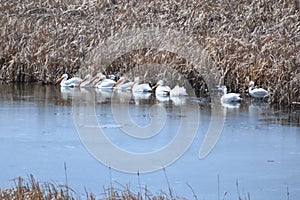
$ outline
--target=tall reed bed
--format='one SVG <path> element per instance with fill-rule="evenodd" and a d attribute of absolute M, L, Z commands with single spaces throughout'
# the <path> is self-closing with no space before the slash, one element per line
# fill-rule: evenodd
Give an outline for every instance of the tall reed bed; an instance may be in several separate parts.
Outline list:
<path fill-rule="evenodd" d="M 18 1 L 8 0 L 0 3 L 0 28 L 1 32 L 0 53 L 0 79 L 4 81 L 14 81 L 18 82 L 41 81 L 45 83 L 53 83 L 55 79 L 65 73 L 83 76 L 87 73 L 95 74 L 97 70 L 102 70 L 103 66 L 90 66 L 89 54 L 96 48 L 98 44 L 114 34 L 127 29 L 136 28 L 159 27 L 182 31 L 195 40 L 206 53 L 210 61 L 210 65 L 218 69 L 219 84 L 227 85 L 230 91 L 245 92 L 251 79 L 258 85 L 267 88 L 271 93 L 270 102 L 290 105 L 294 102 L 300 102 L 300 14 L 298 1 L 290 0 L 280 1 L 274 0 L 268 1 L 260 0 L 256 1 L 248 0 L 243 2 L 230 0 L 215 1 L 211 0 L 187 1 L 182 0 L 142 1 L 112 0 L 108 1 L 84 0 L 30 0 Z M 205 91 L 203 75 L 197 71 L 197 67 L 190 64 L 188 60 L 177 56 L 172 52 L 159 52 L 151 49 L 152 55 L 150 59 L 146 54 L 149 50 L 145 49 L 137 52 L 132 52 L 117 59 L 109 66 L 104 66 L 108 74 L 115 71 L 125 71 L 138 65 L 135 54 L 142 57 L 145 62 L 151 62 L 155 59 L 161 63 L 168 64 L 185 76 L 196 90 Z"/>

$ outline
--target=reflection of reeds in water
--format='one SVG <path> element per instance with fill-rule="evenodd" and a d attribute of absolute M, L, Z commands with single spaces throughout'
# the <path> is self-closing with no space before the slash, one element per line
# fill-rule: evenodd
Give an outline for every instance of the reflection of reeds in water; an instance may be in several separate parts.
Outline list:
<path fill-rule="evenodd" d="M 126 29 L 136 28 L 159 27 L 172 29 L 184 32 L 190 37 L 194 38 L 205 51 L 218 71 L 219 83 L 228 86 L 229 91 L 242 92 L 247 88 L 250 80 L 255 81 L 256 85 L 268 89 L 271 94 L 270 101 L 285 104 L 292 104 L 292 102 L 300 102 L 300 68 L 299 1 L 289 0 L 283 2 L 279 1 L 206 1 L 202 0 L 194 2 L 163 0 L 165 1 L 105 1 L 65 0 L 57 1 L 53 0 L 37 1 L 32 0 L 18 1 L 9 0 L 1 3 L 0 11 L 5 14 L 0 15 L 1 32 L 0 55 L 0 79 L 7 81 L 17 81 L 21 82 L 36 81 L 51 83 L 64 73 L 74 76 L 75 74 L 83 76 L 89 73 L 96 74 L 95 70 L 101 70 L 107 73 L 118 70 L 124 72 L 141 64 L 149 62 L 168 65 L 182 73 L 192 86 L 202 94 L 205 89 L 203 78 L 204 74 L 199 74 L 189 62 L 171 52 L 158 52 L 154 50 L 145 49 L 137 50 L 121 56 L 108 66 L 93 66 L 88 59 L 89 53 L 94 50 L 97 45 L 113 34 Z"/>

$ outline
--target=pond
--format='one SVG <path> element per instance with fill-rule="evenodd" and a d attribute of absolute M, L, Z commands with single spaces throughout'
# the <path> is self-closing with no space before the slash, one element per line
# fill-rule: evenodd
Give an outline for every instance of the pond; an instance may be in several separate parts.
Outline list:
<path fill-rule="evenodd" d="M 0 89 L 0 139 L 1 143 L 0 150 L 0 185 L 2 189 L 14 185 L 14 178 L 20 176 L 25 178 L 31 173 L 39 182 L 48 181 L 58 184 L 64 184 L 67 175 L 69 185 L 80 196 L 84 196 L 84 190 L 95 193 L 98 197 L 103 197 L 103 187 L 111 186 L 118 188 L 128 187 L 135 192 L 147 190 L 154 194 L 171 189 L 173 194 L 190 199 L 194 199 L 194 193 L 201 199 L 238 199 L 239 195 L 245 199 L 249 194 L 252 199 L 300 199 L 300 109 L 296 107 L 289 109 L 280 109 L 263 102 L 255 101 L 247 98 L 239 105 L 219 108 L 225 113 L 221 131 L 208 154 L 200 159 L 199 152 L 204 143 L 209 127 L 213 120 L 221 120 L 217 117 L 212 117 L 211 107 L 200 99 L 189 97 L 174 99 L 156 99 L 153 94 L 134 96 L 129 93 L 80 89 L 69 89 L 46 85 L 32 84 L 1 84 Z M 108 150 L 109 144 L 124 153 L 124 157 L 116 151 Z M 144 157 L 144 162 L 135 162 L 136 155 Z M 100 135 L 107 142 L 96 140 Z M 98 130 L 98 133 L 90 133 L 89 130 Z M 96 138 L 84 138 L 90 134 Z M 180 131 L 187 135 L 181 135 Z"/>

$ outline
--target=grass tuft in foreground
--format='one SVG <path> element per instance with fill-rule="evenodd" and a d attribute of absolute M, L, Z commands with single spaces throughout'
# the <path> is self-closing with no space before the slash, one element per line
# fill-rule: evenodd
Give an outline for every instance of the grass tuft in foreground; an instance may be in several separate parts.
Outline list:
<path fill-rule="evenodd" d="M 185 198 L 174 197 L 171 193 L 171 196 L 165 193 L 154 195 L 145 188 L 143 194 L 142 191 L 136 193 L 132 192 L 128 186 L 124 186 L 120 189 L 115 188 L 111 187 L 103 189 L 103 193 L 99 199 L 96 195 L 87 191 L 85 193 L 85 197 L 80 196 L 73 190 L 66 185 L 57 185 L 50 182 L 38 183 L 40 182 L 36 181 L 33 175 L 29 175 L 27 181 L 20 177 L 15 180 L 15 186 L 11 188 L 2 190 L 0 188 L 0 200 L 10 200 L 14 199 L 21 200 L 43 200 L 47 199 L 56 200 L 75 200 L 79 199 L 94 200 L 98 199 L 121 200 L 139 200 L 143 199 L 152 200 L 183 199 Z"/>
<path fill-rule="evenodd" d="M 15 180 L 15 187 L 3 190 L 0 190 L 0 199 L 5 199 L 9 200 L 14 199 L 38 199 L 36 200 L 43 199 L 62 199 L 60 200 L 69 199 L 76 199 L 73 191 L 66 186 L 58 186 L 52 183 L 44 183 L 42 184 L 38 182 L 34 179 L 33 175 L 29 175 L 28 180 L 29 181 L 24 181 L 24 179 L 20 177 Z"/>

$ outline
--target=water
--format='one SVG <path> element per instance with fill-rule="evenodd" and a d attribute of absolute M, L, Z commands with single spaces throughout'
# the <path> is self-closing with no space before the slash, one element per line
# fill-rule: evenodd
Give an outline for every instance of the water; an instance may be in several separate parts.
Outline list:
<path fill-rule="evenodd" d="M 128 94 L 119 94 L 90 90 L 62 90 L 57 86 L 45 86 L 34 84 L 17 85 L 13 84 L 2 84 L 0 88 L 0 144 L 0 188 L 6 188 L 14 185 L 13 179 L 19 176 L 25 177 L 29 174 L 33 174 L 38 181 L 49 181 L 59 184 L 65 184 L 65 176 L 64 163 L 67 167 L 68 184 L 80 196 L 84 195 L 84 189 L 101 197 L 104 187 L 110 186 L 111 182 L 114 187 L 119 188 L 128 185 L 132 191 L 138 192 L 140 187 L 145 187 L 155 194 L 162 190 L 168 192 L 168 182 L 174 194 L 193 200 L 192 188 L 199 199 L 218 199 L 218 194 L 221 200 L 226 192 L 226 199 L 238 199 L 238 195 L 244 198 L 250 195 L 251 199 L 300 199 L 300 115 L 299 107 L 288 110 L 281 110 L 264 103 L 245 101 L 237 108 L 224 108 L 226 117 L 222 132 L 213 150 L 203 159 L 199 159 L 198 155 L 211 119 L 211 109 L 207 106 L 200 103 L 196 110 L 188 109 L 188 105 L 199 103 L 196 99 L 188 97 L 180 101 L 159 101 L 152 96 L 137 99 Z M 183 155 L 173 163 L 165 167 L 165 172 L 161 169 L 153 172 L 140 174 L 139 179 L 136 173 L 127 173 L 109 168 L 93 157 L 83 144 L 76 128 L 76 111 L 72 107 L 72 98 L 76 96 L 93 97 L 96 101 L 95 112 L 99 126 L 104 132 L 109 141 L 116 146 L 129 152 L 145 153 L 159 151 L 168 145 L 176 135 L 182 120 L 189 119 L 188 127 L 195 124 L 189 117 L 195 119 L 199 118 L 199 125 L 194 139 L 190 147 Z M 114 106 L 126 105 L 133 122 L 142 128 L 150 124 L 151 120 L 164 121 L 162 129 L 154 135 L 147 139 L 135 138 L 121 131 L 122 128 L 134 127 L 130 122 L 116 123 L 112 107 L 111 98 Z M 182 115 L 179 104 L 187 106 L 187 112 Z M 110 155 L 112 160 L 117 159 L 115 155 Z M 132 165 L 132 161 L 127 160 L 128 166 Z M 125 114 L 120 111 L 118 115 Z"/>

